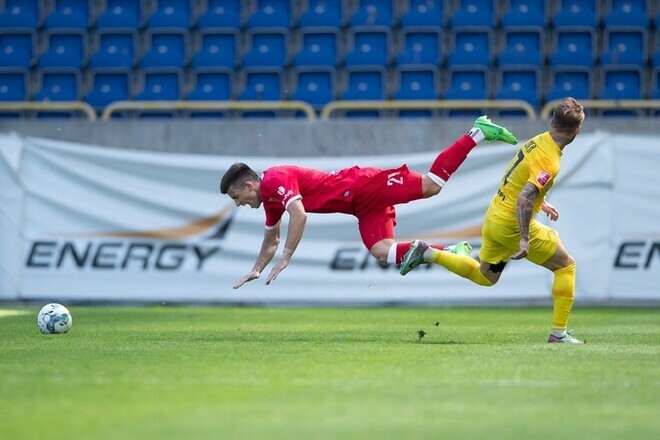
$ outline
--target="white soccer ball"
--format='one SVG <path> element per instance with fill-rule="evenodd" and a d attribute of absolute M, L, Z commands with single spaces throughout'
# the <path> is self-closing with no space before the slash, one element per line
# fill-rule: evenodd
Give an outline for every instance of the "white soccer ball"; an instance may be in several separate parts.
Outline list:
<path fill-rule="evenodd" d="M 42 334 L 54 334 L 67 333 L 70 329 L 72 325 L 72 315 L 66 307 L 57 303 L 49 303 L 42 308 L 38 314 L 37 319 L 37 325 Z"/>

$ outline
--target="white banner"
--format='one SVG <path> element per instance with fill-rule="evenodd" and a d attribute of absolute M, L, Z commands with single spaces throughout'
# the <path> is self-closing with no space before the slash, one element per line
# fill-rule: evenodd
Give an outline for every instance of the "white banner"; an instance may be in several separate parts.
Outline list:
<path fill-rule="evenodd" d="M 354 165 L 392 167 L 407 163 L 412 170 L 426 172 L 437 153 L 394 156 L 323 158 L 220 157 L 132 151 L 9 135 L 0 135 L 0 300 L 21 300 L 180 302 L 367 303 L 420 302 L 424 303 L 517 300 L 532 301 L 549 299 L 553 274 L 526 261 L 509 263 L 499 283 L 491 288 L 479 287 L 435 265 L 419 269 L 402 278 L 394 266 L 382 268 L 361 244 L 354 217 L 339 214 L 310 215 L 304 237 L 290 265 L 269 287 L 261 279 L 233 291 L 232 285 L 250 271 L 260 247 L 264 228 L 264 211 L 237 207 L 218 191 L 219 179 L 231 163 L 244 160 L 258 172 L 272 165 L 288 163 L 331 170 Z M 577 300 L 660 300 L 660 187 L 653 183 L 660 156 L 660 142 L 650 136 L 621 136 L 609 133 L 582 134 L 564 153 L 561 172 L 547 199 L 561 211 L 559 221 L 552 224 L 577 262 Z M 397 239 L 419 238 L 446 243 L 469 240 L 477 256 L 484 212 L 515 149 L 504 145 L 485 145 L 476 148 L 438 196 L 397 207 Z"/>

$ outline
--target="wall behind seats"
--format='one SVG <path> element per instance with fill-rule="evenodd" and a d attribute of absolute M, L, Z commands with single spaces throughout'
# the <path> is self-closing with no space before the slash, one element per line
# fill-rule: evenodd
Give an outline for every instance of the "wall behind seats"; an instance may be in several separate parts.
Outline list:
<path fill-rule="evenodd" d="M 440 119 L 408 120 L 404 119 L 303 121 L 295 120 L 233 120 L 229 121 L 183 120 L 158 121 L 154 120 L 132 120 L 101 122 L 69 120 L 0 120 L 0 132 L 16 132 L 24 135 L 105 146 L 146 150 L 221 155 L 252 156 L 325 156 L 395 154 L 432 151 L 450 143 L 471 127 L 472 119 L 452 118 Z M 656 118 L 613 118 L 601 119 L 588 117 L 583 126 L 583 132 L 604 131 L 618 134 L 631 133 L 660 134 L 660 126 Z M 496 121 L 504 124 L 514 132 L 521 141 L 547 129 L 549 121 L 512 118 Z"/>

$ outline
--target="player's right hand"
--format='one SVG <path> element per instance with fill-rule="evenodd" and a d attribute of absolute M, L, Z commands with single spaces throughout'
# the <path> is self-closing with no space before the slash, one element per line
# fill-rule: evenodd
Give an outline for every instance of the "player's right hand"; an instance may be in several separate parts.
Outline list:
<path fill-rule="evenodd" d="M 510 257 L 512 258 L 510 259 L 517 260 L 524 258 L 528 256 L 529 248 L 529 243 L 526 239 L 521 239 L 519 243 L 519 248 L 518 252 L 517 252 Z"/>
<path fill-rule="evenodd" d="M 253 270 L 242 278 L 240 281 L 233 286 L 233 289 L 237 289 L 241 287 L 243 285 L 248 282 L 259 278 L 260 276 L 260 272 L 255 270 Z"/>

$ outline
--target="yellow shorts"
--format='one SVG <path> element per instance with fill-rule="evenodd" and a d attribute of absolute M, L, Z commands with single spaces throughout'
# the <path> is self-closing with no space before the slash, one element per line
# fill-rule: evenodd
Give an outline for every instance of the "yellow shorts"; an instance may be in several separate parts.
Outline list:
<path fill-rule="evenodd" d="M 520 237 L 518 225 L 503 225 L 490 221 L 486 219 L 482 227 L 482 243 L 479 254 L 480 260 L 489 263 L 495 264 L 508 261 L 511 256 L 519 250 L 519 245 Z M 555 252 L 560 242 L 559 235 L 555 230 L 532 219 L 530 226 L 530 234 L 529 251 L 527 259 L 536 264 L 541 265 L 550 259 Z"/>

